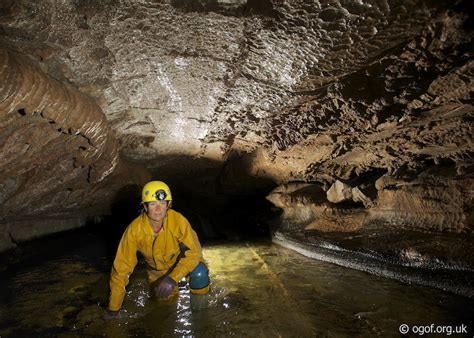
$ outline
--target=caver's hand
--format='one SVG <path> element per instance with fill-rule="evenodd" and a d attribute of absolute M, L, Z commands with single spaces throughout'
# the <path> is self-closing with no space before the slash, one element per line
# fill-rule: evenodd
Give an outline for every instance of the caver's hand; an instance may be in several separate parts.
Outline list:
<path fill-rule="evenodd" d="M 155 289 L 155 294 L 158 299 L 165 299 L 169 297 L 173 291 L 174 287 L 178 284 L 171 278 L 172 277 L 166 276 L 159 282 L 158 286 Z"/>
<path fill-rule="evenodd" d="M 106 308 L 104 312 L 103 317 L 104 320 L 117 319 L 121 318 L 120 311 L 112 311 L 107 308 Z"/>

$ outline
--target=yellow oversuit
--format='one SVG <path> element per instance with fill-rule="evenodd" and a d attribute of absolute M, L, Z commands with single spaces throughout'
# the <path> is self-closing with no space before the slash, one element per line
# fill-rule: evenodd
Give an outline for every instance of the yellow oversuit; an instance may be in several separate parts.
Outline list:
<path fill-rule="evenodd" d="M 201 248 L 197 235 L 185 217 L 176 211 L 169 209 L 163 221 L 163 226 L 157 235 L 149 223 L 147 215 L 143 213 L 133 221 L 129 225 L 121 238 L 111 272 L 110 285 L 109 310 L 117 311 L 121 308 L 125 293 L 125 288 L 128 284 L 129 278 L 137 263 L 137 250 L 143 255 L 148 267 L 148 277 L 150 283 L 167 274 L 177 283 L 188 274 L 203 260 Z M 178 262 L 176 261 L 180 255 L 180 242 L 188 248 Z"/>

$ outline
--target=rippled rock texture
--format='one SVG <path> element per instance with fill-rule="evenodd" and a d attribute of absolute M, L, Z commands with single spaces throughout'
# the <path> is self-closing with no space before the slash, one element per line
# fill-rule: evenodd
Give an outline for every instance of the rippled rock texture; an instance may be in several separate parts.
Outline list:
<path fill-rule="evenodd" d="M 0 44 L 16 55 L 34 60 L 60 91 L 72 85 L 99 105 L 91 111 L 97 127 L 82 127 L 57 120 L 43 111 L 44 104 L 17 105 L 10 111 L 2 111 L 5 131 L 19 121 L 39 121 L 29 133 L 41 133 L 42 128 L 53 128 L 48 119 L 56 121 L 56 138 L 75 139 L 62 145 L 72 167 L 75 162 L 84 180 L 98 181 L 114 171 L 119 150 L 124 159 L 146 166 L 157 174 L 193 169 L 195 165 L 183 165 L 182 159 L 204 159 L 204 170 L 225 164 L 218 180 L 222 193 L 244 195 L 255 189 L 265 193 L 274 184 L 299 182 L 316 184 L 324 200 L 300 209 L 292 205 L 294 213 L 315 214 L 328 203 L 332 212 L 354 223 L 344 226 L 346 230 L 362 227 L 370 219 L 387 225 L 427 231 L 443 231 L 468 233 L 472 230 L 473 108 L 472 6 L 470 1 L 447 2 L 414 0 L 352 1 L 203 0 L 197 1 L 41 1 L 4 1 L 0 7 Z M 337 179 L 351 187 L 351 200 L 357 207 L 333 206 L 325 194 Z M 4 185 L 27 193 L 26 185 L 21 185 L 7 172 Z M 80 150 L 94 134 L 102 150 Z M 30 166 L 42 163 L 32 152 L 20 157 Z M 338 224 L 326 220 L 324 224 L 312 224 L 315 228 L 336 229 Z M 375 184 L 383 176 L 399 182 L 393 185 Z M 22 199 L 6 197 L 5 201 L 18 208 Z M 59 169 L 47 175 L 55 182 L 62 176 Z M 18 149 L 26 142 L 10 138 Z M 104 115 L 100 118 L 94 115 L 100 108 Z M 439 208 L 437 217 L 431 208 Z"/>
<path fill-rule="evenodd" d="M 12 247 L 14 243 L 49 233 L 61 231 L 83 225 L 88 218 L 101 214 L 112 203 L 114 195 L 121 186 L 117 181 L 118 177 L 127 176 L 129 183 L 140 182 L 140 173 L 142 181 L 146 174 L 138 168 L 135 173 L 131 166 L 120 161 L 117 141 L 102 112 L 92 99 L 80 92 L 72 86 L 60 83 L 44 74 L 32 61 L 16 53 L 2 49 L 0 53 L 0 78 L 4 79 L 0 88 L 0 149 L 2 156 L 0 163 L 0 215 L 0 225 L 3 238 L 0 242 L 0 250 Z"/>

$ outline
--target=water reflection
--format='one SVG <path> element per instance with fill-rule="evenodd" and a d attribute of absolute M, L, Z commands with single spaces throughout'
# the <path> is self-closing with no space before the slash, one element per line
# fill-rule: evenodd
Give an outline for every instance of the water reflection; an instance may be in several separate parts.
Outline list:
<path fill-rule="evenodd" d="M 59 259 L 52 259 L 37 264 L 4 271 L 0 284 L 2 297 L 0 321 L 0 336 L 95 336 L 126 337 L 132 336 L 149 337 L 173 336 L 186 337 L 230 336 L 283 337 L 308 336 L 400 336 L 398 329 L 403 322 L 409 325 L 455 325 L 466 324 L 471 333 L 473 328 L 474 301 L 430 288 L 408 285 L 306 258 L 286 249 L 271 244 L 225 244 L 205 247 L 203 253 L 211 271 L 212 287 L 208 295 L 192 295 L 185 285 L 180 287 L 178 300 L 170 304 L 163 304 L 151 298 L 144 264 L 139 264 L 131 279 L 124 304 L 122 319 L 104 322 L 101 318 L 107 294 L 111 257 L 100 258 L 77 254 Z"/>

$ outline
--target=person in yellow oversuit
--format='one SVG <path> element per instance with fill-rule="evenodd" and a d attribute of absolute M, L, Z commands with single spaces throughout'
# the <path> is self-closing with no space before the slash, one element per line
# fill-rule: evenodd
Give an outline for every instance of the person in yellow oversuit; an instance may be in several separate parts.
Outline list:
<path fill-rule="evenodd" d="M 120 241 L 112 269 L 110 280 L 110 292 L 109 303 L 104 314 L 105 319 L 120 318 L 120 311 L 129 279 L 137 263 L 137 250 L 142 254 L 147 264 L 148 278 L 151 285 L 156 285 L 153 290 L 157 298 L 161 300 L 169 300 L 178 294 L 178 282 L 188 275 L 191 294 L 206 294 L 209 290 L 209 279 L 208 270 L 203 261 L 201 247 L 197 235 L 186 218 L 179 213 L 171 209 L 172 199 L 171 191 L 166 183 L 159 181 L 151 181 L 145 185 L 142 191 L 142 200 L 144 212 L 129 224 Z"/>

